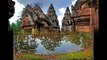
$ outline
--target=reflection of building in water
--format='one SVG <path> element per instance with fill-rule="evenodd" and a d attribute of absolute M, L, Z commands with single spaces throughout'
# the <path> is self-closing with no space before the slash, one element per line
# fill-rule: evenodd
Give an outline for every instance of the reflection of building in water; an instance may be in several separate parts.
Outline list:
<path fill-rule="evenodd" d="M 100 0 L 78 0 L 74 6 L 72 6 L 72 18 L 75 22 L 75 25 L 74 30 L 84 32 L 92 32 L 94 28 L 94 31 L 98 31 L 98 23 L 99 25 L 98 20 L 99 20 L 98 17 L 98 10 L 99 12 L 98 7 L 99 7 L 98 4 L 99 6 L 98 1 Z"/>
<path fill-rule="evenodd" d="M 15 47 L 17 51 L 16 52 L 20 51 L 22 53 L 32 53 L 36 52 L 35 48 L 39 46 L 38 45 L 34 38 L 31 37 L 31 35 L 27 35 L 26 37 L 25 35 L 25 39 L 21 41 L 17 41 L 17 44 L 16 42 Z"/>
<path fill-rule="evenodd" d="M 50 51 L 54 51 L 56 47 L 59 47 L 60 45 L 61 38 L 60 40 L 58 39 L 54 39 L 56 38 L 52 39 L 48 38 L 50 39 L 43 39 L 41 43 L 42 45 L 43 43 L 43 45 L 46 49 Z"/>

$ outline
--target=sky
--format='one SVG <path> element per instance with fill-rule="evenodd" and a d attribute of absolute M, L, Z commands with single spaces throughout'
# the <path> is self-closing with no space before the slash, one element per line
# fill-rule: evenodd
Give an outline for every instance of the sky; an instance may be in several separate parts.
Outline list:
<path fill-rule="evenodd" d="M 21 17 L 19 17 L 21 14 L 22 9 L 23 11 L 23 7 L 24 9 L 26 5 L 29 4 L 39 3 L 41 8 L 45 15 L 46 13 L 47 15 L 47 11 L 50 4 L 52 3 L 56 12 L 58 19 L 60 27 L 63 27 L 61 26 L 62 24 L 61 25 L 62 21 L 66 8 L 69 7 L 70 11 L 71 11 L 71 7 L 72 9 L 71 5 L 74 5 L 77 0 L 12 0 L 15 1 L 15 4 L 14 8 L 15 6 L 15 11 L 14 16 L 9 19 L 10 23 L 10 24 L 14 22 L 14 23 Z M 72 13 L 73 12 L 71 12 L 71 13 Z"/>

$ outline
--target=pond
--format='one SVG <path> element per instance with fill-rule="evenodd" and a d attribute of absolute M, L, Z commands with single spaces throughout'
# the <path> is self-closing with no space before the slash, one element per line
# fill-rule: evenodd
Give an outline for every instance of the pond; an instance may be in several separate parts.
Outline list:
<path fill-rule="evenodd" d="M 45 37 L 39 38 L 32 38 L 29 36 L 30 39 L 26 40 L 28 39 L 24 40 L 24 44 L 25 43 L 27 42 L 28 44 L 27 49 L 29 45 L 29 47 L 31 47 L 33 46 L 34 52 L 36 54 L 48 55 L 51 54 L 64 54 L 72 52 L 76 52 L 82 50 L 83 48 L 82 44 L 83 45 L 81 38 L 79 41 L 80 42 L 82 42 L 78 45 L 75 43 L 71 41 L 73 40 L 68 40 L 67 37 L 63 36 L 64 37 L 58 37 L 50 38 L 46 37 L 45 39 Z M 28 48 L 30 49 L 32 48 Z"/>

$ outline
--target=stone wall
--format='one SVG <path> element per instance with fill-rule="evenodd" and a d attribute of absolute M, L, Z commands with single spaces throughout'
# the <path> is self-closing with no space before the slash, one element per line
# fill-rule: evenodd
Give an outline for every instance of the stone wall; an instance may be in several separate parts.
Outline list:
<path fill-rule="evenodd" d="M 77 15 L 76 16 L 73 16 L 73 14 L 72 14 L 72 17 L 75 17 L 75 18 L 73 18 L 75 22 L 78 18 L 79 20 L 81 19 L 82 20 L 83 18 L 80 17 L 85 17 L 85 18 L 89 18 L 90 21 L 89 21 L 89 25 L 88 25 L 89 27 L 87 27 L 87 25 L 84 25 L 84 26 L 80 27 L 80 25 L 76 25 L 76 28 L 78 31 L 80 30 L 81 31 L 83 30 L 84 32 L 87 31 L 87 32 L 89 31 L 89 32 L 97 31 L 98 30 L 98 24 L 100 23 L 98 22 L 98 18 L 100 18 L 98 17 L 98 8 L 97 9 L 95 9 L 96 7 L 95 7 L 95 4 L 92 4 L 94 1 L 90 1 L 90 0 L 89 1 L 87 0 L 86 1 L 84 0 L 83 2 L 81 1 L 80 3 L 76 4 L 77 6 L 79 6 L 78 10 L 76 10 L 77 7 L 73 6 L 72 10 L 75 10 L 75 11 L 73 11 L 74 14 L 76 11 Z M 79 23 L 79 22 L 76 22 L 76 23 Z M 81 5 L 80 3 L 82 3 Z M 86 17 L 85 15 L 87 15 Z M 89 17 L 87 17 L 89 15 Z M 86 29 L 84 29 L 85 27 Z M 79 5 L 80 4 L 80 5 Z M 98 6 L 97 6 L 98 7 Z M 87 27 L 87 28 L 86 27 Z M 83 29 L 82 28 L 83 28 Z M 89 29 L 89 30 L 88 29 Z"/>

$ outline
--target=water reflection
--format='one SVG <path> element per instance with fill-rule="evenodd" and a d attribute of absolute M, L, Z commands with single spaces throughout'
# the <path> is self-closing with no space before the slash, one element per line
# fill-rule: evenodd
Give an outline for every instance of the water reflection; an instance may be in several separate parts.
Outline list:
<path fill-rule="evenodd" d="M 30 36 L 26 36 L 25 38 L 26 39 L 22 41 L 24 42 L 20 42 L 19 46 L 20 50 L 24 50 L 22 49 L 29 51 L 33 49 L 33 52 L 36 54 L 46 54 L 44 55 L 53 54 L 62 54 L 71 52 L 75 52 L 79 51 L 83 49 L 82 38 L 82 36 L 80 40 L 79 39 L 80 44 L 78 45 L 74 43 L 73 44 L 73 40 L 66 39 L 68 38 L 65 36 L 61 37 L 57 36 L 49 37 L 33 38 L 29 35 Z"/>
<path fill-rule="evenodd" d="M 83 48 L 81 47 L 80 46 L 75 44 L 76 43 L 71 43 L 71 41 L 70 41 L 64 38 L 67 38 L 65 37 L 61 38 L 63 39 L 59 38 L 61 39 L 55 39 L 57 40 L 53 39 L 47 38 L 49 39 L 45 38 L 47 39 L 38 39 L 36 40 L 38 44 L 38 47 L 34 49 L 38 50 L 37 51 L 37 52 L 34 53 L 39 54 L 62 54 L 71 52 L 75 52 L 80 50 Z"/>

